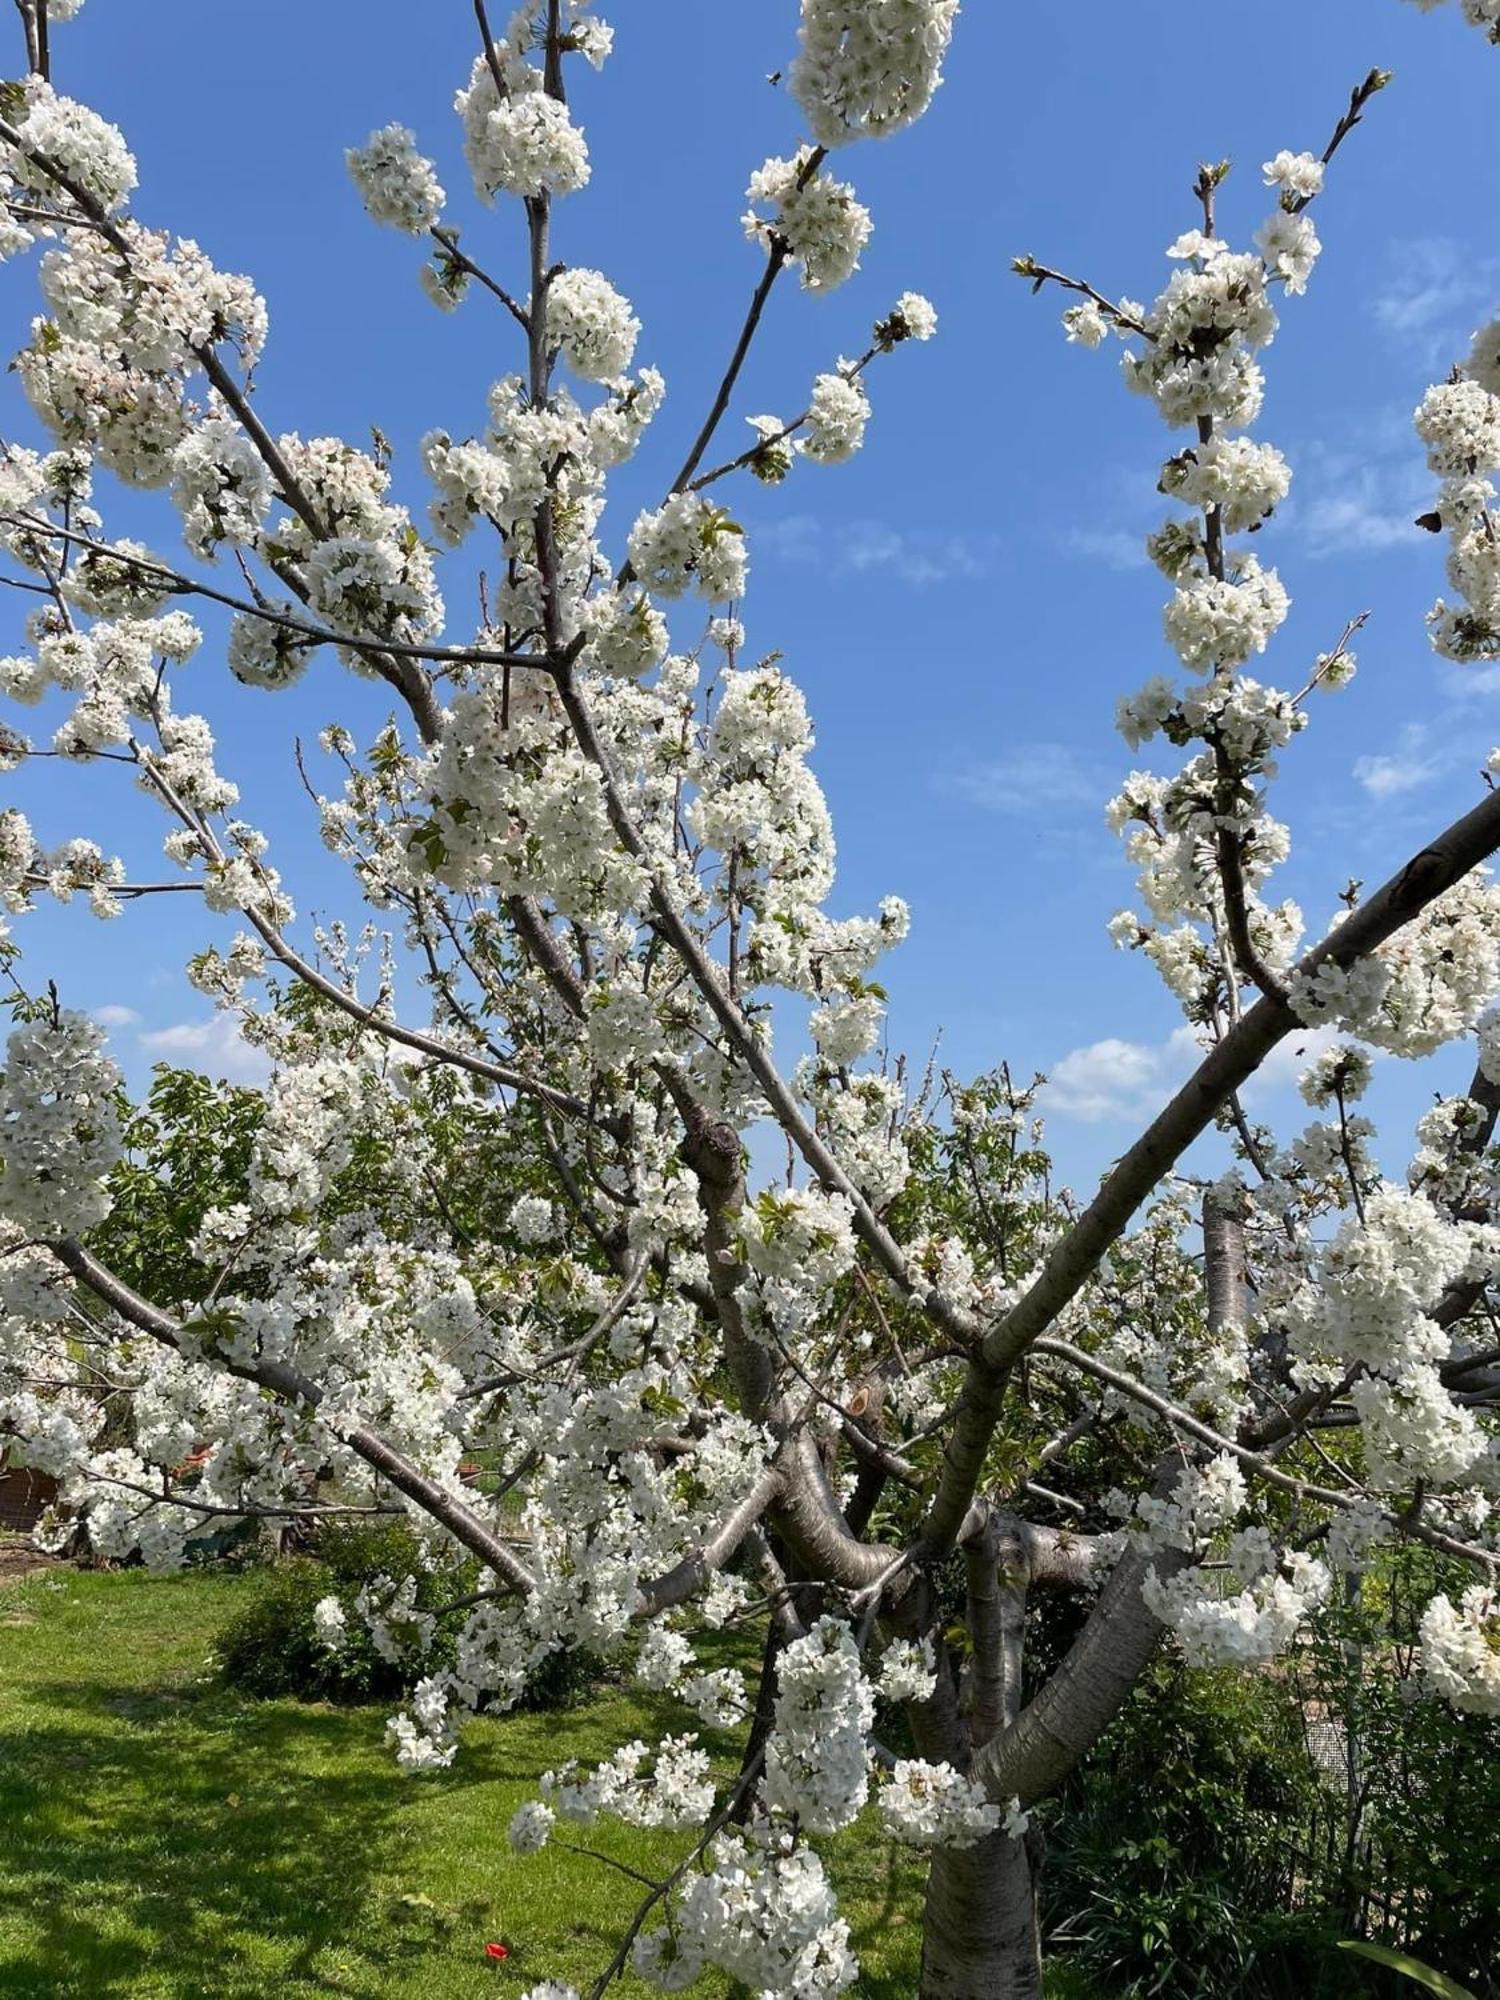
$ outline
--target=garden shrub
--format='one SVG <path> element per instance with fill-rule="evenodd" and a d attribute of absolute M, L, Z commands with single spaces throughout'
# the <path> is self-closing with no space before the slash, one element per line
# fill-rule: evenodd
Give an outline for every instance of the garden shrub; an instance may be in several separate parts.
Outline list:
<path fill-rule="evenodd" d="M 316 1530 L 305 1553 L 258 1572 L 251 1597 L 220 1634 L 216 1647 L 220 1675 L 228 1684 L 256 1698 L 289 1698 L 347 1703 L 395 1699 L 415 1676 L 380 1655 L 354 1605 L 360 1590 L 377 1576 L 417 1576 L 417 1608 L 433 1612 L 463 1599 L 469 1583 L 478 1584 L 478 1574 L 448 1573 L 436 1582 L 422 1569 L 419 1539 L 401 1522 L 378 1524 L 328 1524 Z M 566 1709 L 588 1696 L 609 1670 L 598 1655 L 575 1649 L 550 1656 L 537 1668 L 517 1706 L 538 1710 Z M 455 1636 L 464 1614 L 456 1611 L 438 1619 L 433 1644 L 417 1671 L 426 1674 L 453 1666 Z M 345 1638 L 335 1651 L 318 1636 L 313 1613 L 320 1600 L 336 1596 L 346 1613 Z"/>
<path fill-rule="evenodd" d="M 336 1652 L 324 1645 L 314 1626 L 314 1610 L 319 1601 L 331 1594 L 348 1599 L 346 1610 L 351 1609 L 354 1589 L 341 1588 L 333 1572 L 320 1561 L 300 1556 L 261 1573 L 255 1580 L 252 1597 L 223 1630 L 216 1645 L 220 1674 L 228 1684 L 253 1697 L 355 1702 L 393 1697 L 404 1685 L 402 1673 L 377 1653 L 359 1619 L 351 1617 L 345 1642 Z"/>
<path fill-rule="evenodd" d="M 1292 1863 L 1290 1845 L 1325 1786 L 1305 1748 L 1300 1710 L 1293 1692 L 1277 1677 L 1196 1672 L 1164 1659 L 1149 1672 L 1096 1750 L 1042 1815 L 1048 1845 L 1042 1887 L 1044 1925 L 1055 1949 L 1074 1959 L 1113 2000 L 1336 2000 L 1358 2000 L 1379 1990 L 1334 1949 L 1341 1931 L 1330 1912 L 1288 1910 Z"/>

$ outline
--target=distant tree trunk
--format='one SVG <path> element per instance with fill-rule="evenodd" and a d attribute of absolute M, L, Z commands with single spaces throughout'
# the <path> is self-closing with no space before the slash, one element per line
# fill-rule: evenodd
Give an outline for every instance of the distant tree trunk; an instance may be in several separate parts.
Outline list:
<path fill-rule="evenodd" d="M 926 1895 L 920 2000 L 1041 2000 L 1043 1989 L 1033 1861 L 1026 1842 L 999 1832 L 969 1850 L 937 1850 L 931 1864 Z"/>

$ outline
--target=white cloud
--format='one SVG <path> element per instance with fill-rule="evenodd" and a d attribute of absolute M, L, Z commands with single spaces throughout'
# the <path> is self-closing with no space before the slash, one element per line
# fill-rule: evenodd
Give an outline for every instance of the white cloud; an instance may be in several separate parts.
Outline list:
<path fill-rule="evenodd" d="M 1146 534 L 1122 528 L 1104 528 L 1096 529 L 1074 528 L 1064 537 L 1064 545 L 1069 551 L 1098 562 L 1110 569 L 1122 572 L 1149 567 L 1150 561 L 1146 547 Z"/>
<path fill-rule="evenodd" d="M 1070 1052 L 1050 1068 L 1042 1108 L 1048 1116 L 1088 1123 L 1125 1120 L 1145 1123 L 1191 1075 L 1205 1055 L 1194 1029 L 1184 1024 L 1161 1043 L 1151 1044 L 1108 1038 Z M 1254 1105 L 1291 1089 L 1316 1056 L 1340 1039 L 1334 1030 L 1324 1029 L 1299 1031 L 1276 1046 L 1240 1092 L 1245 1102 Z"/>
<path fill-rule="evenodd" d="M 265 1054 L 245 1041 L 237 1021 L 229 1014 L 217 1014 L 205 1021 L 177 1024 L 139 1034 L 139 1047 L 150 1055 L 230 1082 L 251 1084 L 263 1082 L 271 1072 L 271 1063 Z"/>
<path fill-rule="evenodd" d="M 1402 548 L 1426 555 L 1430 540 L 1415 524 L 1417 516 L 1431 505 L 1431 479 L 1411 427 L 1409 410 L 1393 408 L 1362 428 L 1355 443 L 1314 440 L 1291 452 L 1294 475 L 1291 496 L 1275 518 L 1274 530 L 1291 534 L 1303 553 L 1317 559 L 1354 554 L 1379 554 Z"/>
<path fill-rule="evenodd" d="M 1090 1123 L 1150 1116 L 1158 1108 L 1164 1097 L 1188 1076 L 1201 1055 L 1193 1029 L 1185 1025 L 1174 1032 L 1165 1043 L 1153 1045 L 1108 1038 L 1070 1052 L 1050 1068 L 1043 1107 L 1048 1114 Z"/>
<path fill-rule="evenodd" d="M 111 1029 L 135 1026 L 139 1024 L 141 1017 L 137 1011 L 127 1006 L 112 1004 L 107 1004 L 92 1010 L 92 1017 L 102 1028 Z"/>
<path fill-rule="evenodd" d="M 1467 705 L 1474 700 L 1500 692 L 1500 665 L 1482 666 L 1454 666 L 1444 677 L 1443 691 L 1448 700 L 1457 705 Z"/>
<path fill-rule="evenodd" d="M 1411 549 L 1421 545 L 1421 534 L 1415 527 L 1416 509 L 1410 504 L 1383 504 L 1380 478 L 1373 471 L 1358 481 L 1354 490 L 1317 494 L 1296 514 L 1311 557 L 1319 558 L 1342 554 L 1377 553 L 1400 547 Z"/>
<path fill-rule="evenodd" d="M 1100 806 L 1108 789 L 1074 748 L 1058 742 L 1040 742 L 1018 747 L 983 763 L 943 776 L 942 784 L 972 803 L 992 811 L 1038 818 L 1061 809 L 1089 805 Z"/>
<path fill-rule="evenodd" d="M 827 574 L 847 578 L 890 576 L 917 587 L 989 576 L 999 566 L 1004 545 L 1001 536 L 927 530 L 906 531 L 870 518 L 832 523 L 806 514 L 792 516 L 753 530 L 752 548 L 784 561 L 817 567 Z"/>
<path fill-rule="evenodd" d="M 1354 765 L 1353 776 L 1373 798 L 1383 799 L 1416 789 L 1430 782 L 1439 775 L 1442 768 L 1441 760 L 1399 755 L 1361 756 Z"/>

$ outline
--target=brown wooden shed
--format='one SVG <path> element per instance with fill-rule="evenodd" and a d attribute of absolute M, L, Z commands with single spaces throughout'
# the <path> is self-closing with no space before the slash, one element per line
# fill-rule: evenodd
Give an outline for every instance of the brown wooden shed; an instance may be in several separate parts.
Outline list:
<path fill-rule="evenodd" d="M 34 1528 L 43 1511 L 57 1497 L 57 1482 L 50 1476 L 28 1468 L 9 1467 L 0 1459 L 0 1530 L 28 1533 Z"/>

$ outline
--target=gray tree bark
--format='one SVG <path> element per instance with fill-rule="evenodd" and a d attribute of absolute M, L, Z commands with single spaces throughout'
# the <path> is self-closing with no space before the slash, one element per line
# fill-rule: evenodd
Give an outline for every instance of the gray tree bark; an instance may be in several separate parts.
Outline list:
<path fill-rule="evenodd" d="M 970 1850 L 937 1850 L 931 1864 L 926 1897 L 920 2000 L 1041 2000 L 1043 1988 L 1034 1870 L 1027 1842 L 998 1832 Z"/>

